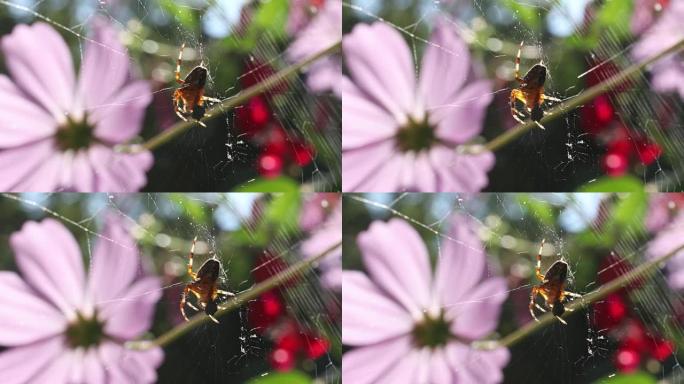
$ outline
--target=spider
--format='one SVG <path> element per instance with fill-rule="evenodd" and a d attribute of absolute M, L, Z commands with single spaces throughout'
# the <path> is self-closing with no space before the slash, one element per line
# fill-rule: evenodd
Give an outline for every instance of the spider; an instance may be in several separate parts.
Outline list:
<path fill-rule="evenodd" d="M 205 87 L 208 71 L 202 64 L 194 68 L 183 80 L 180 73 L 183 51 L 186 45 L 183 43 L 180 48 L 175 74 L 175 81 L 182 85 L 174 91 L 173 97 L 174 109 L 177 115 L 184 121 L 188 121 L 187 117 L 190 116 L 202 126 L 207 127 L 204 123 L 199 120 L 204 117 L 206 113 L 205 101 L 218 102 L 222 100 L 204 96 Z"/>
<path fill-rule="evenodd" d="M 194 280 L 187 284 L 182 294 L 180 304 L 180 311 L 185 320 L 189 320 L 185 312 L 185 305 L 187 305 L 196 311 L 200 310 L 187 300 L 188 293 L 191 292 L 195 295 L 199 305 L 210 318 L 213 322 L 220 323 L 213 315 L 218 311 L 218 299 L 220 294 L 224 298 L 228 296 L 234 296 L 233 293 L 218 289 L 218 283 L 221 266 L 220 262 L 214 258 L 209 259 L 204 262 L 197 273 L 193 272 L 192 266 L 193 262 L 194 250 L 197 237 L 195 237 L 192 243 L 187 266 L 188 275 Z"/>
<path fill-rule="evenodd" d="M 571 311 L 569 308 L 565 308 L 564 303 L 568 297 L 582 297 L 581 295 L 567 291 L 565 289 L 566 280 L 568 272 L 568 264 L 562 260 L 557 261 L 549 267 L 545 274 L 541 274 L 541 257 L 544 244 L 543 239 L 537 256 L 537 259 L 535 271 L 537 279 L 542 283 L 533 287 L 530 295 L 529 310 L 533 318 L 538 321 L 533 309 L 535 307 L 541 311 L 546 313 L 546 310 L 534 301 L 539 294 L 544 298 L 546 307 L 551 309 L 554 316 L 563 324 L 568 324 L 561 317 L 566 310 Z"/>
<path fill-rule="evenodd" d="M 515 78 L 520 84 L 519 88 L 512 89 L 510 96 L 510 105 L 513 118 L 521 124 L 527 115 L 519 111 L 516 106 L 516 100 L 522 102 L 532 121 L 542 129 L 546 129 L 539 122 L 545 114 L 542 108 L 542 104 L 547 101 L 561 102 L 561 100 L 544 94 L 544 85 L 547 73 L 547 67 L 541 62 L 536 64 L 527 72 L 523 78 L 519 77 L 520 58 L 523 45 L 521 41 L 517 54 L 515 64 Z"/>

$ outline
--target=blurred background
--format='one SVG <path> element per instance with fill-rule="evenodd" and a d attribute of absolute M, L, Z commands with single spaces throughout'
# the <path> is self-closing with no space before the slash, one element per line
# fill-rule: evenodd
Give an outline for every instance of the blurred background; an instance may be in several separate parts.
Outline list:
<path fill-rule="evenodd" d="M 680 245 L 684 229 L 682 211 L 683 196 L 679 194 L 647 194 L 640 192 L 620 195 L 595 193 L 569 194 L 490 194 L 468 195 L 444 194 L 346 194 L 344 198 L 343 269 L 348 270 L 365 270 L 357 240 L 359 233 L 366 231 L 372 221 L 399 218 L 407 221 L 423 238 L 434 266 L 440 251 L 449 240 L 450 218 L 457 213 L 472 218 L 487 255 L 487 276 L 502 276 L 507 280 L 508 296 L 504 303 L 496 332 L 490 337 L 497 339 L 512 333 L 533 320 L 528 310 L 531 288 L 539 283 L 534 275 L 535 259 L 542 239 L 546 240 L 542 265 L 542 274 L 555 260 L 563 259 L 570 265 L 567 290 L 584 295 L 621 276 L 646 261 L 665 254 L 663 246 L 669 246 L 668 251 Z M 566 318 L 568 326 L 556 321 L 510 346 L 511 359 L 503 370 L 505 383 L 631 383 L 681 382 L 684 374 L 679 363 L 684 342 L 682 289 L 678 281 L 684 254 L 680 253 L 654 274 L 630 284 Z"/>
<path fill-rule="evenodd" d="M 161 298 L 157 303 L 152 326 L 145 338 L 157 337 L 184 322 L 178 310 L 182 289 L 191 280 L 185 271 L 192 240 L 197 235 L 194 262 L 195 273 L 211 254 L 223 265 L 219 288 L 236 293 L 243 291 L 302 260 L 320 253 L 340 239 L 325 242 L 324 248 L 307 245 L 326 228 L 336 228 L 338 239 L 341 231 L 333 213 L 339 205 L 339 196 L 335 194 L 303 194 L 293 193 L 276 195 L 248 194 L 134 194 L 108 195 L 104 194 L 6 195 L 0 198 L 0 215 L 4 224 L 0 233 L 0 242 L 6 245 L 0 251 L 0 269 L 16 271 L 14 252 L 8 245 L 9 236 L 30 220 L 40 221 L 50 217 L 62 222 L 78 241 L 87 271 L 93 247 L 103 239 L 99 236 L 105 216 L 112 214 L 122 220 L 137 243 L 144 271 L 161 279 Z M 158 370 L 157 383 L 283 383 L 340 382 L 341 349 L 340 344 L 341 288 L 326 276 L 339 273 L 339 263 L 322 262 L 302 275 L 261 295 L 244 306 L 220 318 L 220 324 L 208 322 L 173 340 L 164 350 L 164 359 Z M 186 306 L 189 317 L 196 312 Z"/>
<path fill-rule="evenodd" d="M 16 25 L 43 21 L 55 28 L 68 44 L 78 71 L 93 20 L 104 20 L 118 32 L 118 38 L 126 46 L 134 76 L 149 82 L 155 95 L 146 110 L 143 127 L 135 143 L 141 143 L 167 130 L 180 120 L 173 111 L 172 96 L 175 89 L 174 72 L 180 47 L 185 44 L 181 77 L 185 77 L 195 65 L 203 64 L 210 71 L 205 95 L 222 100 L 228 99 L 273 74 L 303 59 L 302 55 L 288 54 L 287 49 L 301 37 L 301 33 L 322 11 L 324 2 L 276 0 L 148 1 L 107 0 L 97 1 L 19 1 L 0 1 L 0 37 L 9 34 Z M 238 107 L 206 121 L 207 128 L 196 126 L 154 151 L 154 165 L 148 173 L 144 191 L 227 191 L 239 188 L 247 183 L 260 191 L 281 190 L 300 185 L 311 191 L 335 191 L 340 189 L 340 100 L 330 88 L 308 86 L 307 75 L 300 74 Z M 312 54 L 319 49 L 303 39 L 298 50 Z M 8 73 L 3 58 L 0 54 L 0 73 Z M 102 80 L 107 81 L 108 73 L 100 73 Z"/>
<path fill-rule="evenodd" d="M 517 124 L 511 115 L 509 104 L 510 91 L 519 85 L 514 80 L 515 59 L 520 41 L 524 42 L 520 70 L 521 77 L 535 64 L 542 61 L 548 68 L 545 91 L 548 95 L 565 100 L 577 95 L 634 63 L 645 59 L 637 50 L 655 53 L 684 37 L 684 33 L 667 23 L 682 16 L 680 2 L 663 0 L 542 0 L 526 1 L 504 0 L 398 0 L 392 1 L 344 0 L 343 30 L 346 35 L 359 23 L 383 22 L 400 31 L 419 63 L 435 24 L 444 20 L 468 43 L 476 75 L 492 80 L 493 101 L 488 108 L 479 143 L 491 140 Z M 547 124 L 546 130 L 534 129 L 496 152 L 496 164 L 490 173 L 487 191 L 576 191 L 598 179 L 606 179 L 609 190 L 623 190 L 626 185 L 669 191 L 682 189 L 681 176 L 684 171 L 684 155 L 679 146 L 682 124 L 682 78 L 677 71 L 666 71 L 663 67 L 676 68 L 682 59 L 679 53 L 662 66 L 650 66 L 646 72 Z M 662 28 L 663 34 L 648 40 L 644 39 L 652 28 Z M 671 17 L 668 22 L 663 16 L 669 13 Z"/>

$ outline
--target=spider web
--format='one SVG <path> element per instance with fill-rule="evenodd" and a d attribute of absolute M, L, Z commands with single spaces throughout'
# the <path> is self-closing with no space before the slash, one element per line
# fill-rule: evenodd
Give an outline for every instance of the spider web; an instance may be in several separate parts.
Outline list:
<path fill-rule="evenodd" d="M 180 121 L 173 111 L 172 95 L 177 86 L 173 78 L 179 47 L 185 44 L 181 77 L 185 77 L 195 65 L 202 63 L 208 68 L 207 96 L 225 101 L 241 93 L 247 81 L 260 81 L 290 64 L 284 53 L 292 39 L 276 27 L 264 27 L 264 17 L 284 28 L 288 10 L 288 0 L 259 1 L 239 0 L 130 1 L 108 0 L 81 2 L 67 2 L 55 0 L 1 0 L 0 15 L 7 23 L 0 31 L 8 34 L 14 24 L 42 21 L 52 25 L 78 53 L 74 58 L 77 73 L 87 42 L 93 42 L 89 37 L 90 24 L 97 19 L 105 19 L 118 30 L 127 50 L 132 69 L 136 77 L 152 82 L 154 98 L 146 113 L 140 142 L 151 138 Z M 237 115 L 248 106 L 240 105 L 207 122 L 208 130 L 196 125 L 179 137 L 155 150 L 155 164 L 148 174 L 147 191 L 206 191 L 229 190 L 250 185 L 260 176 L 257 170 L 260 155 L 266 151 L 265 139 L 252 139 L 245 134 L 245 122 Z M 340 189 L 340 100 L 328 93 L 316 94 L 309 91 L 303 76 L 282 82 L 283 91 L 272 96 L 268 102 L 271 116 L 269 126 L 281 125 L 285 136 L 282 145 L 293 154 L 301 142 L 315 148 L 311 162 L 300 167 L 290 155 L 285 155 L 282 173 L 294 184 L 308 184 L 313 191 Z M 263 28 L 263 33 L 255 33 L 242 11 L 261 19 L 254 22 Z M 105 44 L 96 43 L 118 54 L 125 54 Z M 107 73 L 102 73 L 103 82 L 108 80 Z"/>
<path fill-rule="evenodd" d="M 489 141 L 514 126 L 516 122 L 511 116 L 508 100 L 514 81 L 514 64 L 519 42 L 524 41 L 520 71 L 521 76 L 535 64 L 541 61 L 549 68 L 544 92 L 550 96 L 569 101 L 590 87 L 587 78 L 594 76 L 602 81 L 635 62 L 630 55 L 638 36 L 632 36 L 630 30 L 631 2 L 572 0 L 482 0 L 406 1 L 344 0 L 344 30 L 346 34 L 358 23 L 382 22 L 399 31 L 411 48 L 418 77 L 420 59 L 428 46 L 436 46 L 450 54 L 449 50 L 429 40 L 431 31 L 438 20 L 447 22 L 469 45 L 476 72 L 493 82 L 493 99 L 487 109 L 482 138 Z M 642 73 L 622 87 L 623 91 L 607 93 L 616 114 L 611 124 L 598 135 L 589 132 L 588 124 L 598 124 L 597 117 L 589 117 L 597 108 L 591 101 L 547 124 L 546 130 L 533 129 L 496 152 L 496 165 L 489 175 L 488 191 L 571 191 L 588 186 L 606 175 L 606 157 L 621 125 L 627 128 L 626 146 L 628 166 L 627 175 L 654 190 L 670 191 L 681 190 L 681 179 L 684 163 L 680 145 L 681 123 L 677 116 L 681 115 L 681 101 L 676 96 L 655 93 L 651 90 L 648 73 Z M 657 143 L 663 154 L 652 162 L 640 158 L 638 152 L 642 142 Z M 667 119 L 661 117 L 666 110 Z"/>
<path fill-rule="evenodd" d="M 119 217 L 127 225 L 139 248 L 143 267 L 162 281 L 162 295 L 156 307 L 155 318 L 148 338 L 157 337 L 183 322 L 178 309 L 182 289 L 189 279 L 186 273 L 187 258 L 192 238 L 197 236 L 194 261 L 195 273 L 208 257 L 216 257 L 222 264 L 220 288 L 235 293 L 250 289 L 257 273 L 277 274 L 281 265 L 290 265 L 301 260 L 299 226 L 291 216 L 298 217 L 300 196 L 296 194 L 275 196 L 242 193 L 237 194 L 58 194 L 1 195 L 0 200 L 0 215 L 5 223 L 1 236 L 6 239 L 28 220 L 40 220 L 50 217 L 57 219 L 75 236 L 83 251 L 86 269 L 96 242 L 107 241 L 121 247 L 127 247 L 100 233 L 105 216 L 112 214 Z M 280 325 L 270 325 L 267 334 L 257 330 L 250 317 L 255 310 L 253 301 L 241 308 L 219 318 L 220 324 L 207 322 L 164 347 L 164 361 L 158 369 L 158 382 L 191 383 L 249 382 L 277 373 L 268 362 L 270 352 L 275 348 L 269 332 L 274 332 Z M 281 320 L 290 322 L 311 337 L 324 337 L 330 344 L 329 350 L 315 360 L 304 359 L 299 351 L 295 369 L 315 379 L 331 383 L 340 383 L 340 361 L 339 296 L 322 283 L 316 270 L 309 270 L 300 278 L 280 287 L 285 316 Z M 289 215 L 282 226 L 265 237 L 258 219 L 284 210 Z M 7 246 L 0 256 L 0 269 L 15 269 L 13 251 Z M 196 312 L 186 307 L 189 317 Z M 302 199 L 310 199 L 312 195 L 302 195 Z"/>
<path fill-rule="evenodd" d="M 606 276 L 616 271 L 623 273 L 628 269 L 613 258 L 607 265 L 599 264 L 612 252 L 635 266 L 643 263 L 648 239 L 638 228 L 643 219 L 643 210 L 629 210 L 629 224 L 616 234 L 609 247 L 605 247 L 606 228 L 628 205 L 633 206 L 637 199 L 646 200 L 647 195 L 571 194 L 484 194 L 473 195 L 405 193 L 401 194 L 345 194 L 343 238 L 344 244 L 343 269 L 364 270 L 360 250 L 356 244 L 357 234 L 366 230 L 372 221 L 399 218 L 407 221 L 423 238 L 434 263 L 441 254 L 445 242 L 459 242 L 448 234 L 450 219 L 454 213 L 470 217 L 476 225 L 487 255 L 487 276 L 502 276 L 507 280 L 508 289 L 496 330 L 491 338 L 498 339 L 514 332 L 532 320 L 528 311 L 528 304 L 533 283 L 538 284 L 534 276 L 535 260 L 541 239 L 546 239 L 542 260 L 542 273 L 557 260 L 564 259 L 569 265 L 568 290 L 583 295 L 600 288 Z M 505 383 L 584 383 L 607 382 L 622 375 L 614 363 L 619 341 L 627 340 L 627 334 L 616 332 L 616 328 L 600 328 L 597 321 L 606 299 L 602 299 L 566 318 L 568 325 L 556 322 L 529 335 L 509 348 L 511 357 L 503 372 Z M 675 353 L 660 362 L 652 357 L 643 357 L 638 369 L 664 382 L 680 382 L 684 377 L 684 371 L 680 364 L 683 330 L 676 316 L 683 297 L 668 285 L 665 272 L 660 270 L 628 293 L 627 310 L 629 319 L 642 322 L 646 327 L 648 340 L 666 338 L 675 342 Z"/>

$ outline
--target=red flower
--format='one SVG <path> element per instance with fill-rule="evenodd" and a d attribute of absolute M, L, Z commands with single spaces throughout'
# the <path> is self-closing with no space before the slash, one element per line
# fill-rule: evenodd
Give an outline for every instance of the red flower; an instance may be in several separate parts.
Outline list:
<path fill-rule="evenodd" d="M 595 313 L 594 321 L 598 329 L 611 329 L 621 323 L 627 314 L 627 307 L 624 299 L 621 295 L 613 293 L 606 297 L 606 299 L 597 303 L 593 306 Z"/>
<path fill-rule="evenodd" d="M 257 300 L 250 302 L 248 314 L 248 320 L 257 333 L 262 334 L 270 327 L 277 322 L 284 312 L 284 305 L 279 295 L 273 291 L 268 291 L 260 296 Z"/>
<path fill-rule="evenodd" d="M 271 111 L 265 99 L 259 95 L 250 99 L 245 106 L 236 109 L 237 125 L 240 131 L 249 137 L 253 137 L 261 132 L 271 120 Z"/>
<path fill-rule="evenodd" d="M 641 358 L 640 354 L 635 350 L 631 348 L 625 347 L 620 347 L 614 357 L 615 365 L 620 372 L 627 373 L 634 372 L 638 368 L 640 364 Z"/>

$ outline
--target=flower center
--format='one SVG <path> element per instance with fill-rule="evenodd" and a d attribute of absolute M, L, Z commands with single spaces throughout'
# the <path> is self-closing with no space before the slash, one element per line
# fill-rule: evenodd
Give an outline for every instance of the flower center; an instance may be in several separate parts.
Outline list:
<path fill-rule="evenodd" d="M 416 346 L 421 347 L 428 347 L 432 349 L 446 345 L 452 338 L 450 330 L 450 322 L 444 318 L 444 314 L 442 311 L 438 317 L 434 318 L 426 314 L 422 321 L 416 324 L 412 332 L 413 340 Z"/>
<path fill-rule="evenodd" d="M 431 148 L 438 140 L 435 134 L 433 125 L 431 126 L 426 115 L 423 121 L 416 121 L 409 117 L 408 123 L 404 126 L 400 128 L 396 135 L 396 140 L 397 146 L 401 151 L 406 152 L 410 151 L 417 152 Z"/>
<path fill-rule="evenodd" d="M 70 346 L 73 348 L 81 347 L 86 348 L 93 346 L 99 345 L 105 335 L 104 332 L 104 323 L 98 320 L 95 314 L 92 318 L 85 318 L 81 313 L 77 313 L 77 318 L 75 322 L 70 323 L 66 330 L 66 338 Z"/>
<path fill-rule="evenodd" d="M 72 150 L 76 151 L 81 149 L 88 148 L 91 144 L 93 140 L 93 128 L 87 123 L 87 119 L 84 117 L 82 121 L 75 121 L 68 117 L 66 124 L 58 128 L 56 135 L 56 140 L 59 147 L 63 151 Z"/>

